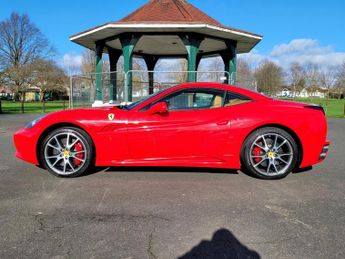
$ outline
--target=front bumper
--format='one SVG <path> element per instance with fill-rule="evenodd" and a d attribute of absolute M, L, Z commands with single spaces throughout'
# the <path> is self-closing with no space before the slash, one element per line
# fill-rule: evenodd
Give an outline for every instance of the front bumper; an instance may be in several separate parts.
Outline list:
<path fill-rule="evenodd" d="M 38 162 L 36 149 L 38 137 L 37 136 L 32 130 L 24 128 L 22 128 L 15 133 L 13 139 L 14 137 L 14 143 L 16 148 L 16 152 L 15 154 L 18 158 L 30 163 L 37 165 L 39 164 Z"/>

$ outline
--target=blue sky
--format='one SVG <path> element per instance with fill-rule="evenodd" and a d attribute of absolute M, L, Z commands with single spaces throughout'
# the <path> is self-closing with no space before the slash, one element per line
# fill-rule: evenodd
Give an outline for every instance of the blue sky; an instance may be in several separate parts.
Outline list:
<path fill-rule="evenodd" d="M 345 34 L 343 30 L 345 26 L 344 12 L 345 8 L 345 1 L 341 0 L 316 1 L 308 0 L 287 0 L 283 1 L 271 0 L 248 0 L 244 1 L 222 0 L 188 0 L 217 20 L 226 25 L 254 32 L 263 35 L 264 39 L 255 49 L 252 53 L 246 56 L 251 62 L 258 62 L 264 58 L 268 57 L 284 65 L 295 60 L 303 62 L 308 59 L 312 59 L 317 63 L 338 63 L 345 58 Z M 83 48 L 69 41 L 69 36 L 94 26 L 120 19 L 146 2 L 146 0 L 104 0 L 100 1 L 80 0 L 39 1 L 11 0 L 0 0 L 0 20 L 7 18 L 13 10 L 28 14 L 33 22 L 41 29 L 58 51 L 58 59 L 62 59 L 64 55 L 77 56 L 82 52 Z"/>

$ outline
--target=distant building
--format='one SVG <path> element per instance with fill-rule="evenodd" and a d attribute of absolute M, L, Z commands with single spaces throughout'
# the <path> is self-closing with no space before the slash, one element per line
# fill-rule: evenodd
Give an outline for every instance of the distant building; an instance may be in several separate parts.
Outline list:
<path fill-rule="evenodd" d="M 27 89 L 25 97 L 26 102 L 27 101 L 39 101 L 40 88 L 34 86 Z M 15 96 L 15 94 L 9 87 L 5 86 L 0 86 L 0 99 L 3 100 L 13 100 Z"/>
<path fill-rule="evenodd" d="M 14 95 L 10 89 L 8 87 L 4 86 L 0 86 L 0 99 L 3 100 L 12 100 L 14 96 Z"/>
<path fill-rule="evenodd" d="M 25 101 L 40 101 L 40 97 L 39 99 L 40 93 L 40 89 L 38 88 L 39 87 L 33 86 L 28 89 L 27 89 L 25 97 Z"/>
<path fill-rule="evenodd" d="M 277 97 L 286 98 L 325 98 L 326 96 L 326 89 L 318 87 L 311 87 L 305 88 L 300 91 L 294 91 L 293 87 L 291 86 L 282 86 L 280 91 L 277 93 Z"/>

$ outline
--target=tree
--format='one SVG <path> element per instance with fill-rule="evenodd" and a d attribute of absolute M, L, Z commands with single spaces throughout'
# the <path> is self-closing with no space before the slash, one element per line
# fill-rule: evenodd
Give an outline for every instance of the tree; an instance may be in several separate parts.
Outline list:
<path fill-rule="evenodd" d="M 271 95 L 276 94 L 276 91 L 277 93 L 279 87 L 282 86 L 283 80 L 283 70 L 280 66 L 275 63 L 271 61 L 265 60 L 259 66 L 256 70 L 254 76 L 257 82 L 259 92 L 262 92 Z"/>
<path fill-rule="evenodd" d="M 335 83 L 335 88 L 337 93 L 339 97 L 339 99 L 342 95 L 344 99 L 345 97 L 344 98 L 345 92 L 345 59 L 341 66 L 340 65 L 336 74 Z"/>
<path fill-rule="evenodd" d="M 344 86 L 345 88 L 345 59 L 341 66 L 340 65 L 336 74 L 336 84 L 340 86 Z"/>
<path fill-rule="evenodd" d="M 95 73 L 96 61 L 95 52 L 92 50 L 86 49 L 82 54 L 81 64 L 80 68 L 79 68 L 82 75 L 88 75 L 93 74 Z M 109 66 L 109 62 L 105 55 L 103 55 L 103 73 L 109 73 L 110 69 Z"/>
<path fill-rule="evenodd" d="M 306 87 L 310 88 L 311 87 L 316 87 L 320 88 L 323 87 L 321 81 L 321 70 L 319 65 L 311 63 L 307 64 L 306 64 L 304 68 L 305 74 Z"/>
<path fill-rule="evenodd" d="M 90 74 L 95 73 L 95 67 L 96 63 L 95 52 L 91 50 L 87 49 L 82 53 L 81 69 L 80 67 L 81 74 L 85 75 L 89 75 Z"/>
<path fill-rule="evenodd" d="M 65 88 L 67 84 L 68 80 L 63 70 L 57 66 L 54 62 L 50 61 L 42 60 L 37 60 L 32 64 L 34 68 L 34 77 L 33 84 L 40 89 L 40 100 L 42 103 L 42 109 L 45 113 L 45 106 L 46 98 L 47 94 L 54 92 L 65 92 Z"/>
<path fill-rule="evenodd" d="M 54 51 L 46 37 L 42 33 L 36 26 L 34 23 L 32 23 L 27 15 L 20 15 L 14 11 L 9 18 L 1 22 L 0 23 L 0 68 L 3 72 L 3 79 L 6 84 L 11 87 L 14 93 L 19 96 L 22 103 L 21 108 L 22 112 L 24 112 L 25 93 L 30 84 L 30 80 L 33 78 L 32 73 L 33 72 L 31 64 L 37 60 L 46 58 L 52 55 Z"/>
<path fill-rule="evenodd" d="M 162 84 L 163 87 L 175 85 L 187 82 L 188 72 L 187 74 L 188 66 L 187 61 L 188 60 L 180 58 L 182 59 L 162 59 L 158 61 L 155 69 L 156 71 L 155 78 L 158 82 Z M 173 71 L 170 73 L 161 73 L 158 71 Z M 185 72 L 180 72 L 183 71 Z"/>
<path fill-rule="evenodd" d="M 12 91 L 15 95 L 15 100 L 17 100 L 21 101 L 21 110 L 23 114 L 24 112 L 24 108 L 25 96 L 28 89 L 32 84 L 33 80 L 33 74 L 34 68 L 32 64 L 23 64 L 25 65 L 18 66 L 14 66 L 9 68 L 4 71 L 3 75 L 4 84 L 8 86 Z"/>
<path fill-rule="evenodd" d="M 0 69 L 0 84 L 1 86 L 4 82 L 4 74 Z"/>
<path fill-rule="evenodd" d="M 306 86 L 306 72 L 302 66 L 297 62 L 295 62 L 290 65 L 290 69 L 291 81 L 295 93 L 298 92 L 298 93 L 302 91 Z"/>
<path fill-rule="evenodd" d="M 330 69 L 328 70 L 320 71 L 319 73 L 319 77 L 321 85 L 324 87 L 322 88 L 326 88 L 326 93 L 327 91 L 326 98 L 326 112 L 327 112 L 329 101 L 330 95 L 330 91 L 331 89 L 334 85 L 336 79 L 334 70 L 330 70 Z"/>
<path fill-rule="evenodd" d="M 253 71 L 248 62 L 244 59 L 238 59 L 237 66 L 237 85 L 250 89 L 255 90 L 255 80 Z"/>
<path fill-rule="evenodd" d="M 217 57 L 206 57 L 202 59 L 201 59 L 198 70 L 199 70 L 199 73 L 197 73 L 197 81 L 201 81 L 218 82 L 222 81 L 222 78 L 225 78 L 224 72 L 224 63 L 221 57 L 219 56 L 215 56 Z M 185 70 L 188 70 L 187 65 L 187 63 L 185 63 Z M 185 73 L 185 81 L 187 81 L 187 73 Z"/>

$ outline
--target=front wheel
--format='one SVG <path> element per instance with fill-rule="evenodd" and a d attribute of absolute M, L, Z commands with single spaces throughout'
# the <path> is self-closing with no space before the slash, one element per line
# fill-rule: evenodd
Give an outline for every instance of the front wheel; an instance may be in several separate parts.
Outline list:
<path fill-rule="evenodd" d="M 282 129 L 271 127 L 265 127 L 257 130 L 250 135 L 245 142 L 244 145 L 241 156 L 243 165 L 245 169 L 255 176 L 264 179 L 280 179 L 286 177 L 295 167 L 298 161 L 298 148 L 295 140 L 291 135 Z"/>
<path fill-rule="evenodd" d="M 63 127 L 50 132 L 45 138 L 40 148 L 40 160 L 43 166 L 52 174 L 59 177 L 68 177 L 70 178 L 80 176 L 88 170 L 92 164 L 93 152 L 94 154 L 92 140 L 86 132 L 78 128 L 70 127 Z"/>

